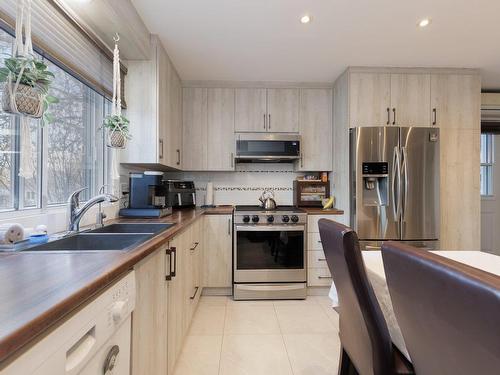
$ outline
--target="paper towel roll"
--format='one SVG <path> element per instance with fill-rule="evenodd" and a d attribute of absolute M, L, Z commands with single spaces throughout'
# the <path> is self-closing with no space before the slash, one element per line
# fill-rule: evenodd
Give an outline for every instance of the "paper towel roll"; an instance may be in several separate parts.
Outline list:
<path fill-rule="evenodd" d="M 213 184 L 212 182 L 208 182 L 206 188 L 205 205 L 210 206 L 214 205 L 213 204 Z"/>
<path fill-rule="evenodd" d="M 0 225 L 0 243 L 4 244 L 13 243 L 20 241 L 24 239 L 24 230 L 23 226 L 17 223 L 7 223 Z"/>

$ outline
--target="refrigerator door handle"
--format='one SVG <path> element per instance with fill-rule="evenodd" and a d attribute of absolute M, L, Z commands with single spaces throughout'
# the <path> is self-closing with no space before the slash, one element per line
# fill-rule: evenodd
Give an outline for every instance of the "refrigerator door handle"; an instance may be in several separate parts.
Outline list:
<path fill-rule="evenodd" d="M 391 184 L 392 190 L 392 206 L 394 218 L 394 221 L 397 222 L 396 200 L 396 189 L 395 191 L 396 183 L 396 177 L 397 151 L 397 147 L 394 147 L 393 154 L 392 174 L 391 172 L 392 178 Z"/>
<path fill-rule="evenodd" d="M 404 203 L 402 213 L 402 220 L 405 221 L 405 216 L 407 208 L 408 200 L 408 183 L 409 185 L 408 173 L 407 148 L 402 146 L 403 171 L 404 175 Z"/>
<path fill-rule="evenodd" d="M 401 203 L 400 205 L 401 199 L 400 200 L 401 192 L 401 163 L 399 149 L 396 145 L 394 148 L 393 158 L 392 183 L 392 203 L 393 207 L 394 221 L 397 222 L 400 220 L 401 212 Z M 397 183 L 397 192 L 396 189 L 396 176 L 398 180 Z M 395 198 L 397 193 L 397 199 Z"/>

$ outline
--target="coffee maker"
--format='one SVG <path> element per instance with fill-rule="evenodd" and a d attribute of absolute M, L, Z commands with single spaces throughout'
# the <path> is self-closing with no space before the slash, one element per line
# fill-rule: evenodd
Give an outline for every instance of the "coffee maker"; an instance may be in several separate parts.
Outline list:
<path fill-rule="evenodd" d="M 167 189 L 163 179 L 163 173 L 155 171 L 148 171 L 143 173 L 135 173 L 133 172 L 129 174 L 129 203 L 128 208 L 120 210 L 120 216 L 145 217 L 161 217 L 172 213 L 172 208 L 167 202 Z"/>

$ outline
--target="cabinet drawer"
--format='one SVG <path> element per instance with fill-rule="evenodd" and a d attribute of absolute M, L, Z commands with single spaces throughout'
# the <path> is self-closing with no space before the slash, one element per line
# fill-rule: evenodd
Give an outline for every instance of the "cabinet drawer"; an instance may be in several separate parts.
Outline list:
<path fill-rule="evenodd" d="M 325 255 L 323 251 L 321 250 L 317 250 L 319 251 L 309 251 L 307 252 L 308 256 L 308 267 L 311 268 L 328 268 Z"/>
<path fill-rule="evenodd" d="M 308 286 L 330 286 L 333 280 L 329 271 L 328 268 L 308 268 Z"/>
<path fill-rule="evenodd" d="M 307 250 L 310 251 L 319 250 L 323 250 L 322 244 L 320 236 L 320 233 L 316 232 L 311 232 L 307 234 L 307 243 L 308 241 Z"/>
<path fill-rule="evenodd" d="M 309 215 L 308 218 L 308 232 L 311 233 L 319 232 L 318 225 L 318 221 L 323 218 L 341 223 L 345 225 L 348 225 L 347 221 L 345 218 L 345 214 L 341 214 L 343 215 Z"/>

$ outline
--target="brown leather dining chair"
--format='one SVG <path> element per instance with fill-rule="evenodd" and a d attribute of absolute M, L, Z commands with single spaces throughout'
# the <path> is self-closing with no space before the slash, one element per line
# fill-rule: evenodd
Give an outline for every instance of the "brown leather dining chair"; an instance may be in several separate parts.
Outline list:
<path fill-rule="evenodd" d="M 318 223 L 322 243 L 328 266 L 336 286 L 339 300 L 339 334 L 342 348 L 338 374 L 382 375 L 401 374 L 413 374 L 411 365 L 393 345 L 390 336 L 387 325 L 368 279 L 362 258 L 357 235 L 351 228 L 330 220 L 322 219 Z"/>
<path fill-rule="evenodd" d="M 500 374 L 500 277 L 435 254 L 403 244 L 389 242 L 382 247 L 382 253 L 386 278 L 396 318 L 400 326 L 408 350 L 417 374 L 434 375 L 465 375 L 476 374 L 487 375 Z"/>

